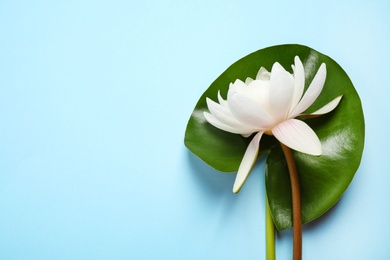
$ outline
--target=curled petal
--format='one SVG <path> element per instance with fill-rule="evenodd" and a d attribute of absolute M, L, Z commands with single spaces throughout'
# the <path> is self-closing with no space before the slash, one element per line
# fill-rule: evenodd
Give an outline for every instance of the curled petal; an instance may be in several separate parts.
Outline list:
<path fill-rule="evenodd" d="M 243 158 L 239 167 L 236 177 L 233 188 L 233 193 L 238 193 L 248 176 L 252 168 L 256 161 L 259 149 L 259 143 L 262 136 L 263 132 L 258 132 L 251 141 L 246 150 Z"/>
<path fill-rule="evenodd" d="M 317 156 L 321 155 L 322 151 L 322 147 L 320 141 L 317 136 L 315 132 L 304 122 L 296 119 L 290 119 L 281 123 L 272 129 L 272 132 L 276 139 L 277 139 L 282 143 L 294 150 L 304 153 Z"/>
<path fill-rule="evenodd" d="M 326 76 L 326 64 L 322 63 L 311 83 L 300 101 L 293 110 L 290 114 L 289 117 L 294 117 L 306 110 L 306 109 L 312 105 L 322 91 L 325 82 Z"/>
<path fill-rule="evenodd" d="M 248 128 L 244 127 L 234 127 L 223 123 L 208 112 L 203 112 L 203 115 L 208 122 L 215 127 L 220 129 L 224 131 L 236 134 L 240 134 L 246 136 L 247 136 L 256 131 L 253 129 Z"/>
<path fill-rule="evenodd" d="M 268 101 L 270 85 L 269 81 L 259 80 L 255 80 L 249 84 L 247 88 L 251 93 L 251 99 L 253 99 L 254 100 L 264 108 L 268 110 L 269 108 L 269 101 Z"/>
<path fill-rule="evenodd" d="M 223 124 L 227 126 L 229 126 L 235 129 L 240 129 L 244 132 L 241 133 L 246 133 L 250 131 L 250 133 L 254 133 L 254 129 L 246 126 L 241 123 L 236 119 L 234 117 L 231 113 L 228 107 L 223 106 L 219 104 L 208 98 L 206 98 L 207 105 L 210 112 L 213 117 Z"/>
<path fill-rule="evenodd" d="M 288 72 L 277 62 L 275 62 L 272 68 L 270 82 L 269 97 L 269 101 L 270 111 L 277 122 L 285 119 L 289 110 L 294 89 L 294 83 L 293 76 Z"/>
<path fill-rule="evenodd" d="M 324 106 L 317 110 L 309 114 L 310 115 L 320 115 L 328 113 L 335 109 L 337 107 L 343 96 L 344 95 L 340 95 L 328 103 Z"/>
<path fill-rule="evenodd" d="M 304 89 L 305 77 L 304 72 L 304 68 L 302 63 L 298 56 L 296 56 L 294 60 L 295 64 L 296 65 L 291 67 L 293 67 L 294 75 L 294 89 L 290 110 L 290 114 L 300 100 L 302 96 Z"/>
<path fill-rule="evenodd" d="M 230 111 L 235 118 L 239 121 L 245 125 L 256 128 L 259 130 L 267 128 L 273 124 L 274 120 L 265 108 L 255 101 L 249 98 L 234 91 L 229 90 L 228 95 L 228 104 Z"/>

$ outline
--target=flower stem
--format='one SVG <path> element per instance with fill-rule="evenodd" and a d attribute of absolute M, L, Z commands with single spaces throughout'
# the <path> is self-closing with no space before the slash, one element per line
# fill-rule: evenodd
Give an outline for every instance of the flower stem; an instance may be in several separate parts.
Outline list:
<path fill-rule="evenodd" d="M 282 150 L 286 159 L 289 172 L 291 185 L 292 195 L 292 202 L 293 224 L 293 260 L 302 260 L 302 222 L 301 209 L 300 192 L 299 181 L 295 163 L 292 152 L 288 147 L 281 143 Z"/>
<path fill-rule="evenodd" d="M 269 260 L 275 260 L 275 248 L 274 229 L 274 225 L 271 214 L 270 207 L 268 202 L 268 198 L 266 195 L 266 259 Z"/>

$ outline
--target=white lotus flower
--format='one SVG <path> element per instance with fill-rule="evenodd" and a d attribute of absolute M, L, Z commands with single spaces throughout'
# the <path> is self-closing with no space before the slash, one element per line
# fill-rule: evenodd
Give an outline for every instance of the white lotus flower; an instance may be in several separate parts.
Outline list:
<path fill-rule="evenodd" d="M 255 162 L 259 151 L 260 140 L 263 134 L 272 135 L 282 143 L 294 150 L 311 155 L 319 156 L 322 152 L 322 146 L 315 132 L 304 122 L 295 118 L 299 116 L 304 116 L 303 112 L 311 106 L 322 91 L 326 77 L 326 66 L 323 62 L 304 95 L 305 72 L 301 61 L 297 55 L 294 60 L 293 75 L 286 71 L 278 62 L 274 63 L 270 72 L 261 67 L 255 79 L 247 78 L 244 82 L 238 79 L 230 84 L 226 100 L 224 100 L 218 91 L 218 104 L 207 97 L 206 101 L 210 112 L 204 112 L 204 116 L 209 123 L 222 130 L 248 137 L 256 133 L 246 150 L 238 171 L 232 192 L 236 193 L 240 190 Z M 338 105 L 343 96 L 339 96 L 318 110 L 309 115 L 316 116 L 330 112 Z"/>

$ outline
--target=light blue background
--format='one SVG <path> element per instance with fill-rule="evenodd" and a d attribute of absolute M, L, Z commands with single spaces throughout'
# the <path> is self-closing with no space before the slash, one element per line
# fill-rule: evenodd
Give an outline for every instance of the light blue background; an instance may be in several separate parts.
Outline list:
<path fill-rule="evenodd" d="M 307 45 L 335 59 L 348 73 L 361 97 L 366 118 L 366 141 L 362 163 L 349 188 L 337 205 L 328 213 L 313 223 L 305 226 L 303 236 L 303 259 L 389 259 L 390 170 L 388 129 L 389 115 L 390 5 L 389 1 L 253 1 L 246 0 L 210 1 L 12 1 L 2 0 L 0 4 L 0 259 L 264 259 L 264 162 L 260 160 L 241 192 L 235 196 L 231 191 L 235 175 L 217 172 L 206 165 L 184 147 L 183 140 L 187 121 L 199 97 L 216 77 L 235 61 L 252 52 L 268 46 L 286 43 L 297 43 Z M 277 234 L 277 259 L 291 259 L 292 233 L 289 229 Z"/>

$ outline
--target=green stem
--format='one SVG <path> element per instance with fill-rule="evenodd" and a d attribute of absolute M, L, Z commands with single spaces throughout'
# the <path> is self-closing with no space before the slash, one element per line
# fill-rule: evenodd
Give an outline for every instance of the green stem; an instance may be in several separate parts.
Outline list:
<path fill-rule="evenodd" d="M 300 193 L 299 180 L 294 159 L 293 155 L 291 151 L 288 147 L 281 143 L 282 150 L 286 159 L 290 177 L 292 195 L 293 227 L 293 260 L 302 260 L 302 223 L 301 208 Z"/>
<path fill-rule="evenodd" d="M 274 229 L 274 225 L 268 200 L 268 198 L 266 195 L 266 259 L 269 260 L 274 260 L 276 259 L 275 254 L 275 248 Z"/>

